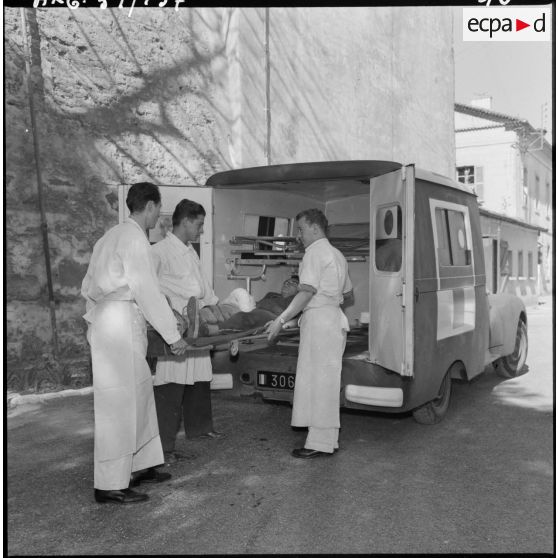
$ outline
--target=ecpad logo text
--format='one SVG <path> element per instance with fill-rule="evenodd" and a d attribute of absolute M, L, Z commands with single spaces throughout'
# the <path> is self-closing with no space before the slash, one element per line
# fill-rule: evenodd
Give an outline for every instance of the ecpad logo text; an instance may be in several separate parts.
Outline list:
<path fill-rule="evenodd" d="M 549 41 L 551 37 L 551 26 L 552 18 L 550 5 L 530 8 L 511 8 L 507 7 L 485 8 L 463 8 L 463 41 Z"/>

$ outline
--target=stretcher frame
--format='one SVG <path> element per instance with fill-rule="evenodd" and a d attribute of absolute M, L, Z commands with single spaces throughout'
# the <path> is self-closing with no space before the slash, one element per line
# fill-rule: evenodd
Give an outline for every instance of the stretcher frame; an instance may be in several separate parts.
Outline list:
<path fill-rule="evenodd" d="M 229 350 L 232 356 L 236 356 L 232 353 L 237 352 L 239 343 L 246 342 L 263 341 L 267 339 L 268 335 L 265 331 L 267 326 L 260 326 L 249 330 L 237 331 L 213 336 L 199 337 L 193 338 L 183 337 L 189 346 L 187 350 Z M 151 329 L 148 332 L 148 347 L 147 358 L 153 358 L 171 356 L 175 356 L 169 346 L 155 330 Z M 274 344 L 281 341 L 282 339 L 292 337 L 299 332 L 299 327 L 286 329 L 281 331 L 274 342 L 267 344 Z"/>

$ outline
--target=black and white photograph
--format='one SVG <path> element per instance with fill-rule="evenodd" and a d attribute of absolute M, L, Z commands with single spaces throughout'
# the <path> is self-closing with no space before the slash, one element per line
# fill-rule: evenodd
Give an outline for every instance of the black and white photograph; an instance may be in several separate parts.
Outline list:
<path fill-rule="evenodd" d="M 478 0 L 443 3 L 382 2 L 365 5 L 202 5 L 184 0 L 5 0 L 4 5 L 4 555 L 9 556 L 115 555 L 556 555 L 555 376 L 555 3 Z"/>

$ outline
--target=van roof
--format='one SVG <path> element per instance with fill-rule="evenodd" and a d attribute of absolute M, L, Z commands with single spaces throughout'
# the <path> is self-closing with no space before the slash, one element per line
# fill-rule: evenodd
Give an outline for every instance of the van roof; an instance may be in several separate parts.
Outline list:
<path fill-rule="evenodd" d="M 272 188 L 276 190 L 292 191 L 304 183 L 305 194 L 318 199 L 328 198 L 332 199 L 349 195 L 368 194 L 370 179 L 400 169 L 403 165 L 397 162 L 378 160 L 350 160 L 348 161 L 332 161 L 297 163 L 244 168 L 216 173 L 207 179 L 206 186 L 221 188 L 240 188 L 247 189 Z M 422 179 L 470 193 L 473 193 L 467 186 L 435 173 L 416 169 L 416 177 Z M 347 187 L 347 181 L 352 183 L 348 191 Z"/>

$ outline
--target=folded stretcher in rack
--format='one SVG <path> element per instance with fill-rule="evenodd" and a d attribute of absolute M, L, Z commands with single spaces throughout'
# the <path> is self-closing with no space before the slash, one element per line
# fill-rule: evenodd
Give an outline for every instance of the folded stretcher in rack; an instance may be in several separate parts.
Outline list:
<path fill-rule="evenodd" d="M 230 244 L 237 247 L 230 252 L 237 260 L 237 264 L 265 264 L 269 265 L 285 263 L 296 264 L 301 260 L 304 254 L 304 249 L 295 236 L 245 236 L 235 236 L 230 240 Z M 352 224 L 337 224 L 329 226 L 328 238 L 332 245 L 338 248 L 349 261 L 359 261 L 369 256 L 369 223 L 356 223 Z"/>

